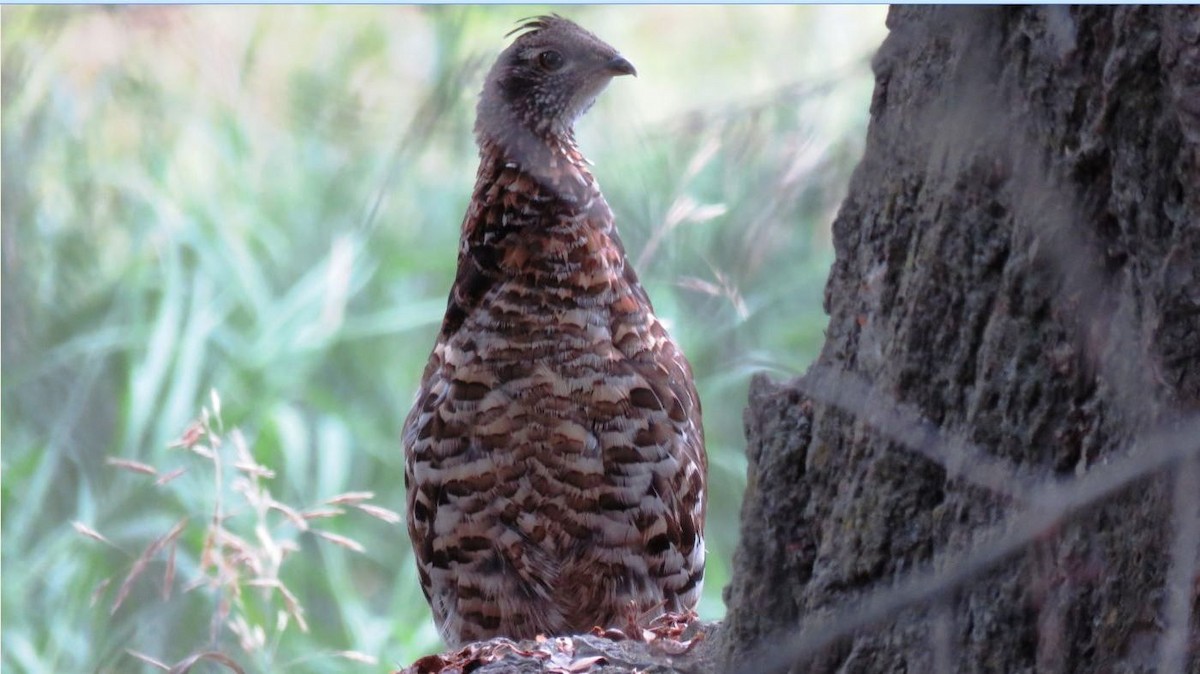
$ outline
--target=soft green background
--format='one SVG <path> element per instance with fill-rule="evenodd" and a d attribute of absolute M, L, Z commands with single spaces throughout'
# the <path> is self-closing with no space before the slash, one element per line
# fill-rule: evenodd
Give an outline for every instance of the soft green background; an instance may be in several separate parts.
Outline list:
<path fill-rule="evenodd" d="M 179 592 L 197 576 L 204 527 L 214 499 L 211 469 L 184 450 L 167 448 L 217 389 L 226 426 L 241 428 L 257 461 L 277 471 L 268 484 L 275 499 L 305 509 L 345 491 L 373 490 L 376 504 L 403 512 L 402 459 L 398 435 L 453 280 L 458 228 L 474 177 L 473 104 L 484 73 L 517 19 L 546 11 L 544 7 L 165 7 L 2 9 L 3 293 L 3 667 L 6 672 L 154 671 L 124 653 L 128 647 L 169 663 L 210 647 L 232 655 L 251 671 L 386 671 L 440 647 L 416 580 L 405 530 L 355 511 L 319 525 L 363 544 L 362 555 L 293 529 L 284 517 L 271 516 L 272 538 L 299 545 L 278 574 L 303 605 L 312 631 L 276 630 L 275 602 L 246 587 L 239 614 L 266 634 L 266 645 L 245 653 L 218 616 L 218 596 L 208 589 Z M 719 619 L 736 536 L 744 469 L 741 414 L 751 373 L 798 374 L 821 346 L 823 281 L 832 256 L 827 231 L 862 145 L 871 88 L 869 56 L 884 35 L 884 10 L 874 7 L 560 7 L 624 53 L 640 75 L 616 80 L 581 124 L 578 134 L 650 295 L 694 365 L 704 407 L 710 462 L 709 563 L 701 615 Z M 172 599 L 160 599 L 166 555 L 157 554 L 120 610 L 109 616 L 116 588 L 143 548 L 185 514 L 192 520 L 180 541 Z M 110 455 L 189 472 L 169 485 L 104 464 Z M 228 492 L 229 529 L 255 541 L 254 517 Z M 95 528 L 115 545 L 81 537 L 72 521 Z M 375 665 L 340 658 L 343 649 L 368 654 Z M 91 604 L 92 592 L 105 577 L 113 583 Z"/>

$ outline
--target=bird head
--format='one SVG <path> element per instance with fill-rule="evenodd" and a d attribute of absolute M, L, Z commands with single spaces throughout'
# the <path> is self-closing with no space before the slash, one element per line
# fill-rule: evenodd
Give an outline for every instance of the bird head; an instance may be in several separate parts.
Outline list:
<path fill-rule="evenodd" d="M 477 111 L 476 131 L 478 136 L 508 145 L 531 134 L 538 139 L 571 140 L 574 123 L 591 105 L 613 77 L 621 75 L 636 75 L 635 67 L 612 47 L 571 21 L 556 15 L 532 18 L 512 32 L 520 34 L 501 55 L 487 76 Z"/>

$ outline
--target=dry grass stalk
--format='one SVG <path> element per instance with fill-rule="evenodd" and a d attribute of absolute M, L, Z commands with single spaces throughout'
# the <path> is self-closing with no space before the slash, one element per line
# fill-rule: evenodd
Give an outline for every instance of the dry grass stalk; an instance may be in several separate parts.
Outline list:
<path fill-rule="evenodd" d="M 106 464 L 133 472 L 152 476 L 156 476 L 158 473 L 154 467 L 144 463 L 132 460 L 110 457 L 106 459 Z"/>
<path fill-rule="evenodd" d="M 333 652 L 335 656 L 351 661 L 369 665 L 378 665 L 378 659 L 370 655 L 355 651 L 347 651 L 349 650 Z"/>
<path fill-rule="evenodd" d="M 343 515 L 346 511 L 336 508 L 318 508 L 301 513 L 301 517 L 306 520 L 334 518 Z"/>
<path fill-rule="evenodd" d="M 137 659 L 142 661 L 154 667 L 163 671 L 168 671 L 172 668 L 170 666 L 148 655 L 131 649 L 126 649 L 126 653 Z"/>
<path fill-rule="evenodd" d="M 155 486 L 164 486 L 179 477 L 186 473 L 186 468 L 181 467 L 168 472 L 159 477 L 155 482 Z"/>
<path fill-rule="evenodd" d="M 355 551 L 363 554 L 366 550 L 364 546 L 350 538 L 324 531 L 314 530 L 313 533 L 335 544 Z"/>
<path fill-rule="evenodd" d="M 206 461 L 211 469 L 213 499 L 197 560 L 199 576 L 184 583 L 183 593 L 203 587 L 213 590 L 215 602 L 209 644 L 219 643 L 222 629 L 232 634 L 247 653 L 262 652 L 294 622 L 303 633 L 309 630 L 303 606 L 296 594 L 279 579 L 282 563 L 299 548 L 293 537 L 310 530 L 310 520 L 338 518 L 347 511 L 334 505 L 346 505 L 392 525 L 401 520 L 396 512 L 365 502 L 375 497 L 371 491 L 346 492 L 324 501 L 324 505 L 304 510 L 283 503 L 275 498 L 265 483 L 275 477 L 275 470 L 256 461 L 244 436 L 235 428 L 225 433 L 220 416 L 220 399 L 214 391 L 210 403 L 170 446 L 185 449 Z M 167 532 L 147 545 L 132 563 L 113 600 L 110 613 L 115 613 L 127 600 L 136 582 L 162 553 L 166 554 L 160 595 L 163 601 L 170 601 L 178 569 L 179 540 L 190 520 L 184 517 Z M 227 655 L 206 649 L 170 666 L 150 656 L 129 649 L 131 656 L 163 671 L 184 673 L 203 660 L 215 662 L 239 674 L 243 670 Z M 107 464 L 120 469 L 156 477 L 155 486 L 166 486 L 189 470 L 182 466 L 162 473 L 156 467 L 135 461 L 113 458 Z M 271 630 L 251 617 L 265 614 L 246 605 L 243 589 L 249 586 L 262 589 L 264 602 L 280 601 Z M 313 531 L 318 537 L 361 554 L 366 547 L 351 538 L 326 531 Z M 78 521 L 71 524 L 81 536 L 117 547 L 94 528 Z M 375 665 L 375 658 L 353 651 L 339 651 L 337 657 Z M 111 577 L 98 584 L 91 597 L 95 604 L 111 584 Z M 225 468 L 233 469 L 233 481 L 225 485 Z M 234 508 L 227 507 L 227 495 L 235 494 Z M 253 536 L 242 535 L 247 526 Z M 279 529 L 290 525 L 291 532 Z"/>
<path fill-rule="evenodd" d="M 97 604 L 100 598 L 107 589 L 111 583 L 112 578 L 105 578 L 96 585 L 91 594 L 89 605 L 93 607 Z"/>
<path fill-rule="evenodd" d="M 237 674 L 244 674 L 244 671 L 237 663 L 227 656 L 219 652 L 202 652 L 191 655 L 172 666 L 169 670 L 169 674 L 187 674 L 195 664 L 203 660 L 207 660 L 215 662 L 224 666 Z"/>
<path fill-rule="evenodd" d="M 354 507 L 374 517 L 390 524 L 395 524 L 401 522 L 401 516 L 394 511 L 382 507 L 369 504 L 354 504 Z"/>
<path fill-rule="evenodd" d="M 73 521 L 72 526 L 74 530 L 84 536 L 113 546 L 113 543 L 92 528 L 78 521 Z"/>
<path fill-rule="evenodd" d="M 247 585 L 277 590 L 284 601 L 287 613 L 295 620 L 301 631 L 306 633 L 310 630 L 304 617 L 304 609 L 297 598 L 286 585 L 276 578 L 261 578 L 248 581 Z"/>
<path fill-rule="evenodd" d="M 110 615 L 115 614 L 129 594 L 135 581 L 144 572 L 152 558 L 167 545 L 173 542 L 182 532 L 189 519 L 184 518 L 173 527 L 168 533 L 152 542 L 147 546 L 135 561 L 119 589 L 110 611 Z"/>
<path fill-rule="evenodd" d="M 326 504 L 333 505 L 351 504 L 360 502 L 374 498 L 374 492 L 366 491 L 360 491 L 358 492 L 349 492 L 338 495 L 325 501 Z"/>

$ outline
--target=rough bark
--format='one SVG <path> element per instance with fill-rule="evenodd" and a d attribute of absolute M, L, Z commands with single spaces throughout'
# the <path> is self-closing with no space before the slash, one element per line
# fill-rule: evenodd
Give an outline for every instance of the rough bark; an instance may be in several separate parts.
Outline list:
<path fill-rule="evenodd" d="M 1195 595 L 1196 546 L 1190 523 L 1200 516 L 1186 477 L 1196 461 L 1195 416 L 1200 408 L 1200 11 L 1190 7 L 897 8 L 888 17 L 889 35 L 874 62 L 876 80 L 866 152 L 833 227 L 837 256 L 825 293 L 830 322 L 824 352 L 807 376 L 780 386 L 757 379 L 746 415 L 749 482 L 723 640 L 729 669 L 751 671 L 800 663 L 796 671 L 1138 672 L 1169 663 L 1200 672 L 1200 610 Z M 1184 659 L 1172 660 L 1162 639 L 1171 630 L 1184 629 Z M 1174 433 L 1174 450 L 1146 438 L 1152 432 Z M 1186 585 L 1187 598 L 1172 612 L 1171 593 Z"/>

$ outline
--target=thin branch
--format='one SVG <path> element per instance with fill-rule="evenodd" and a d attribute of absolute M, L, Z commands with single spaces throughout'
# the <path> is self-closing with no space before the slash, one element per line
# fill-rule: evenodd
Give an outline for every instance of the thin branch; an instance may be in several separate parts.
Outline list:
<path fill-rule="evenodd" d="M 1026 501 L 1031 481 L 1009 463 L 988 454 L 977 446 L 962 439 L 949 437 L 925 418 L 911 405 L 902 404 L 855 375 L 839 372 L 829 367 L 814 365 L 807 374 L 798 380 L 797 385 L 807 396 L 850 413 L 890 438 L 942 467 L 951 479 L 960 479 L 1018 502 Z"/>
<path fill-rule="evenodd" d="M 807 78 L 782 85 L 755 97 L 720 106 L 694 107 L 676 114 L 659 124 L 656 130 L 664 135 L 676 135 L 696 126 L 723 125 L 753 116 L 788 103 L 795 103 L 827 94 L 845 83 L 847 79 L 870 63 L 870 56 L 865 56 L 856 61 L 845 64 L 840 70 L 817 77 Z"/>
<path fill-rule="evenodd" d="M 1165 633 L 1160 642 L 1158 673 L 1163 674 L 1184 674 L 1187 664 L 1189 635 L 1192 634 L 1191 613 L 1194 586 L 1200 552 L 1200 458 L 1193 458 L 1181 463 L 1175 476 L 1173 501 L 1174 539 L 1171 551 L 1171 563 L 1166 582 Z"/>
<path fill-rule="evenodd" d="M 954 636 L 954 612 L 952 598 L 948 598 L 939 605 L 933 615 L 930 637 L 930 646 L 932 653 L 933 667 L 935 674 L 951 674 L 955 671 L 954 664 L 956 660 L 956 646 Z"/>
<path fill-rule="evenodd" d="M 437 124 L 452 106 L 466 82 L 474 78 L 485 64 L 480 56 L 468 60 L 460 67 L 439 80 L 423 100 L 405 131 L 396 142 L 378 187 L 359 226 L 361 231 L 372 232 L 377 225 L 377 218 L 385 198 L 401 174 L 403 168 L 415 160 L 416 155 L 425 144 Z"/>

